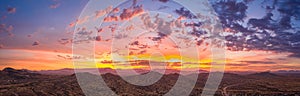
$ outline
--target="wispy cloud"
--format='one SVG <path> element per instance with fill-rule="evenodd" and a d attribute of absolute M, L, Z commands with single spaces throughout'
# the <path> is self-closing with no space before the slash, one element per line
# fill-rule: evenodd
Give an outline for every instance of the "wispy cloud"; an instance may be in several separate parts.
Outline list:
<path fill-rule="evenodd" d="M 50 4 L 49 8 L 54 9 L 58 8 L 60 5 L 60 3 L 56 3 L 51 5 Z"/>

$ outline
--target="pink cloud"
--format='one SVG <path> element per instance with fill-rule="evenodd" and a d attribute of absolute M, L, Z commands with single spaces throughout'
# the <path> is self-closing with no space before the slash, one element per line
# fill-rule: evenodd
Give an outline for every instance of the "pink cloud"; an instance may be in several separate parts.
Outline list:
<path fill-rule="evenodd" d="M 97 19 L 98 18 L 110 12 L 113 8 L 114 7 L 110 6 L 106 8 L 107 9 L 97 11 L 95 12 L 96 14 L 95 18 Z"/>
<path fill-rule="evenodd" d="M 105 17 L 104 20 L 106 22 L 118 21 L 120 19 L 116 16 L 107 16 L 109 17 Z"/>
<path fill-rule="evenodd" d="M 136 6 L 128 8 L 122 9 L 124 10 L 120 13 L 121 14 L 117 16 L 113 15 L 108 16 L 104 18 L 104 22 L 109 22 L 123 20 L 128 20 L 135 16 L 136 16 L 144 12 L 143 5 L 138 5 L 140 6 Z M 112 11 L 112 13 L 118 13 L 120 10 L 120 8 L 116 8 L 112 9 L 112 7 L 109 7 L 104 10 L 101 10 L 96 12 L 96 19 L 106 14 L 108 14 L 108 11 L 109 13 L 111 9 Z"/>
<path fill-rule="evenodd" d="M 98 32 L 102 32 L 103 30 L 104 29 L 100 28 L 95 27 L 97 31 Z"/>
<path fill-rule="evenodd" d="M 130 19 L 135 16 L 143 12 L 144 12 L 143 5 L 139 5 L 141 6 L 137 6 L 133 8 L 123 9 L 123 11 L 120 15 L 121 20 L 126 20 Z"/>
<path fill-rule="evenodd" d="M 69 27 L 73 27 L 77 24 L 81 24 L 87 22 L 88 21 L 90 17 L 88 16 L 85 17 L 80 19 L 78 19 L 75 21 L 69 24 Z"/>

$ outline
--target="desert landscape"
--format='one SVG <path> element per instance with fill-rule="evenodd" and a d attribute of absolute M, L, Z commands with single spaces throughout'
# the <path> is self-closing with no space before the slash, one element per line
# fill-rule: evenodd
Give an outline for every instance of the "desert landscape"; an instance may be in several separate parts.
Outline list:
<path fill-rule="evenodd" d="M 47 95 L 62 96 L 77 96 L 84 95 L 77 81 L 75 74 L 68 75 L 66 74 L 63 75 L 59 74 L 52 74 L 44 75 L 46 74 L 41 74 L 35 71 L 23 70 L 18 70 L 11 68 L 4 68 L 0 73 L 0 96 L 43 96 Z M 300 77 L 299 73 L 284 73 L 284 75 L 277 73 L 265 72 L 256 73 L 245 75 L 241 75 L 230 73 L 225 73 L 222 81 L 217 92 L 216 91 L 215 96 L 230 96 L 234 95 L 243 96 L 247 95 L 248 96 L 269 95 L 276 96 L 295 96 L 300 95 Z M 169 74 L 165 74 L 159 81 L 152 85 L 148 86 L 138 86 L 130 84 L 122 79 L 120 76 L 110 73 L 101 74 L 101 75 L 107 85 L 113 91 L 118 95 L 123 96 L 139 96 L 143 95 L 152 96 L 161 96 L 168 92 L 173 86 L 176 82 L 180 74 L 174 73 Z M 189 84 L 189 78 L 198 75 L 198 79 L 196 84 L 190 96 L 196 96 L 200 95 L 207 79 L 208 73 L 202 73 L 198 74 L 194 74 L 184 75 L 186 84 Z M 100 75 L 96 75 L 89 73 L 79 73 L 76 75 L 82 75 L 86 76 L 92 80 L 96 80 L 95 78 Z M 155 72 L 150 73 L 156 75 L 161 73 Z M 92 85 L 96 82 L 89 82 L 91 83 L 86 85 Z M 135 76 L 131 76 L 132 79 Z M 183 87 L 182 90 L 186 90 Z"/>
<path fill-rule="evenodd" d="M 300 96 L 300 0 L 0 0 L 0 96 L 117 96 L 201 96 L 293 96 Z"/>

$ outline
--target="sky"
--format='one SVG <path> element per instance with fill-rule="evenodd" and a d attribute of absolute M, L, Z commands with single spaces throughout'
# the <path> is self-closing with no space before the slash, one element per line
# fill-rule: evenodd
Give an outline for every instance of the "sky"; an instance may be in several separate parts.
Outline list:
<path fill-rule="evenodd" d="M 164 68 L 175 69 L 181 68 L 191 70 L 202 69 L 209 70 L 212 64 L 218 63 L 225 64 L 225 71 L 262 71 L 293 70 L 300 70 L 300 37 L 299 22 L 300 14 L 299 1 L 295 0 L 280 1 L 240 0 L 235 1 L 229 0 L 213 0 L 208 2 L 211 7 L 212 11 L 207 6 L 191 6 L 187 8 L 179 2 L 175 2 L 171 0 L 125 0 L 119 5 L 113 6 L 101 1 L 92 1 L 97 3 L 93 4 L 87 0 L 28 0 L 24 1 L 16 0 L 2 0 L 0 4 L 0 69 L 7 67 L 11 67 L 20 69 L 41 70 L 50 70 L 66 68 L 74 68 L 73 61 L 79 59 L 85 60 L 83 68 L 91 68 L 136 69 L 136 68 L 147 69 L 151 68 L 158 69 Z M 95 54 L 85 56 L 80 55 L 91 51 Z M 194 9 L 206 9 L 203 11 L 189 11 Z M 220 48 L 218 41 L 224 43 Z M 156 64 L 150 67 L 148 62 Z M 219 52 L 212 49 L 224 50 Z M 210 22 L 210 20 L 214 21 L 218 21 L 218 23 Z M 96 58 L 87 58 L 91 55 Z M 203 2 L 199 2 L 199 5 L 205 4 Z M 72 53 L 72 47 L 76 49 Z M 219 24 L 222 27 L 215 27 Z"/>

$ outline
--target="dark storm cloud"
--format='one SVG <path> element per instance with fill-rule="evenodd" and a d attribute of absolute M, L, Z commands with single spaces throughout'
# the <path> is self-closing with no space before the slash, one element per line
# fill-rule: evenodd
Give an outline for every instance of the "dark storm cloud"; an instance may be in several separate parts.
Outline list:
<path fill-rule="evenodd" d="M 292 19 L 296 20 L 296 22 L 299 22 L 300 12 L 300 0 L 276 0 L 272 1 L 271 5 L 260 5 L 266 10 L 266 14 L 264 14 L 264 17 L 258 18 L 248 17 L 250 21 L 244 21 L 247 16 L 246 11 L 247 13 L 248 6 L 247 4 L 252 1 L 246 1 L 222 0 L 216 0 L 210 2 L 218 15 L 223 26 L 223 28 L 228 28 L 232 29 L 234 34 L 225 36 L 227 46 L 229 50 L 237 51 L 248 50 L 262 50 L 280 52 L 289 52 L 293 53 L 291 57 L 300 57 L 300 31 L 299 27 L 292 26 L 293 24 Z M 274 19 L 274 12 L 279 12 L 280 14 L 278 19 Z M 246 23 L 246 26 L 242 25 L 241 22 Z"/>

